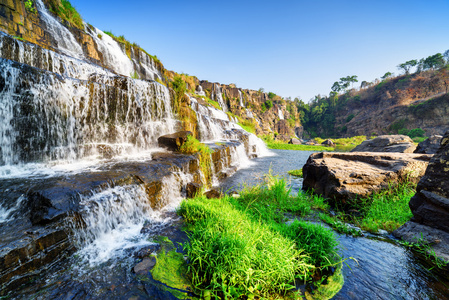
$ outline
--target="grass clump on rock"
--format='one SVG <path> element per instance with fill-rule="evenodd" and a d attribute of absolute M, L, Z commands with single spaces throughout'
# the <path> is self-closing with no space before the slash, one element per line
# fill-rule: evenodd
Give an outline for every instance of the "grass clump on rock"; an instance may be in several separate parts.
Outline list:
<path fill-rule="evenodd" d="M 211 165 L 211 156 L 212 150 L 206 145 L 200 142 L 192 136 L 188 136 L 186 142 L 184 142 L 180 148 L 180 152 L 186 154 L 197 154 L 198 152 L 199 157 L 201 170 L 205 178 L 207 185 L 211 182 L 212 178 Z"/>
<path fill-rule="evenodd" d="M 291 196 L 284 180 L 271 177 L 271 181 L 266 185 L 245 189 L 238 198 L 228 197 L 217 199 L 196 198 L 183 202 L 178 212 L 186 221 L 189 240 L 184 246 L 189 260 L 188 275 L 196 292 L 204 297 L 233 298 L 246 297 L 250 299 L 257 297 L 263 298 L 286 294 L 294 289 L 295 280 L 306 282 L 312 281 L 312 276 L 328 266 L 336 264 L 337 257 L 335 253 L 336 241 L 333 233 L 319 225 L 298 221 L 287 224 L 283 212 L 307 213 L 306 203 L 300 198 Z"/>

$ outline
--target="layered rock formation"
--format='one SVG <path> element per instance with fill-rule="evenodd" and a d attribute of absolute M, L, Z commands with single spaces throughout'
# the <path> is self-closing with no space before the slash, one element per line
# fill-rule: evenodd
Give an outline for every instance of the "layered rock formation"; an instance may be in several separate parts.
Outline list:
<path fill-rule="evenodd" d="M 448 175 L 449 169 L 449 132 L 447 132 L 441 140 L 441 146 L 430 162 L 423 178 L 419 181 L 416 194 L 412 198 L 409 204 L 413 214 L 412 220 L 396 231 L 395 235 L 411 242 L 422 242 L 431 244 L 437 255 L 442 257 L 449 262 L 449 179 Z"/>
<path fill-rule="evenodd" d="M 383 135 L 373 139 L 364 141 L 359 145 L 354 148 L 351 152 L 389 152 L 408 153 L 412 153 L 416 150 L 416 146 L 411 138 L 407 136 L 403 135 Z"/>
<path fill-rule="evenodd" d="M 303 186 L 303 190 L 309 190 L 340 203 L 344 203 L 349 199 L 367 196 L 372 193 L 386 188 L 390 185 L 398 182 L 407 180 L 417 182 L 423 176 L 431 156 L 425 154 L 371 153 L 356 152 L 354 153 L 315 153 L 311 155 L 303 168 L 303 173 L 304 177 Z"/>

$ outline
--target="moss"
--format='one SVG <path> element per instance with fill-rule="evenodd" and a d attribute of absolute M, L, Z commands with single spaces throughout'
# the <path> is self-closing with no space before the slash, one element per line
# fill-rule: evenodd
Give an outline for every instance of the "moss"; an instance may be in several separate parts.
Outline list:
<path fill-rule="evenodd" d="M 198 127 L 198 121 L 196 113 L 190 106 L 185 103 L 184 102 L 181 106 L 180 113 L 180 118 L 182 129 L 183 130 L 187 131 L 191 131 L 193 135 L 195 138 L 199 138 Z"/>
<path fill-rule="evenodd" d="M 180 151 L 181 153 L 190 154 L 199 154 L 200 166 L 201 170 L 204 176 L 206 186 L 209 186 L 212 180 L 212 175 L 211 166 L 212 162 L 211 157 L 212 150 L 206 145 L 200 142 L 195 138 L 191 136 L 188 136 L 187 141 L 181 146 Z"/>
<path fill-rule="evenodd" d="M 303 176 L 303 170 L 301 169 L 297 169 L 299 170 L 292 170 L 288 171 L 288 175 L 289 174 L 293 176 L 296 176 L 302 178 Z"/>
<path fill-rule="evenodd" d="M 327 282 L 320 285 L 319 288 L 312 293 L 306 291 L 305 295 L 307 300 L 312 300 L 330 299 L 336 295 L 340 291 L 343 286 L 344 282 L 344 277 L 342 271 L 342 263 L 337 268 L 333 275 L 327 278 Z"/>
<path fill-rule="evenodd" d="M 51 12 L 59 17 L 63 20 L 67 21 L 71 26 L 79 29 L 84 31 L 84 25 L 81 16 L 68 0 L 48 0 L 49 6 Z"/>

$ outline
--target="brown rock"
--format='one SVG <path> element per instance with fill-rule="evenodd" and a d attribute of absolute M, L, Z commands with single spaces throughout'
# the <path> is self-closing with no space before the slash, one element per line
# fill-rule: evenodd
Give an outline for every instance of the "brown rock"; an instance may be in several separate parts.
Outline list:
<path fill-rule="evenodd" d="M 420 154 L 378 153 L 362 153 L 315 153 L 311 155 L 303 168 L 304 179 L 303 186 L 303 190 L 312 190 L 316 193 L 335 200 L 344 202 L 348 199 L 353 199 L 360 196 L 366 196 L 374 192 L 388 187 L 389 184 L 403 180 L 408 180 L 416 182 L 422 177 L 432 155 Z"/>
<path fill-rule="evenodd" d="M 299 139 L 293 138 L 287 143 L 289 144 L 300 145 L 301 143 L 301 141 Z"/>
<path fill-rule="evenodd" d="M 222 196 L 221 192 L 215 189 L 212 189 L 203 194 L 209 199 L 214 198 L 220 198 Z"/>
<path fill-rule="evenodd" d="M 411 138 L 407 136 L 403 135 L 382 135 L 370 140 L 364 141 L 350 152 L 390 152 L 409 153 L 413 153 L 416 147 Z"/>
<path fill-rule="evenodd" d="M 449 132 L 447 132 L 441 140 L 441 147 L 431 160 L 423 178 L 419 182 L 415 196 L 411 199 L 409 204 L 414 216 L 412 220 L 418 223 L 449 232 L 449 159 Z"/>
<path fill-rule="evenodd" d="M 200 184 L 192 182 L 191 182 L 186 185 L 186 198 L 193 198 L 197 196 L 200 193 L 201 189 L 202 186 Z"/>
<path fill-rule="evenodd" d="M 432 135 L 427 139 L 423 142 L 419 143 L 414 153 L 433 154 L 437 153 L 438 149 L 439 149 L 442 137 L 441 135 Z"/>
<path fill-rule="evenodd" d="M 139 275 L 145 275 L 155 266 L 156 262 L 156 258 L 152 256 L 148 257 L 146 257 L 139 263 L 133 268 L 134 272 Z"/>
<path fill-rule="evenodd" d="M 334 147 L 336 146 L 334 142 L 332 140 L 328 139 L 324 141 L 320 144 L 322 145 L 330 147 Z"/>
<path fill-rule="evenodd" d="M 193 133 L 189 131 L 181 131 L 171 134 L 162 136 L 158 138 L 158 143 L 159 147 L 167 148 L 168 150 L 173 151 L 178 151 L 181 146 L 187 141 L 187 137 Z"/>

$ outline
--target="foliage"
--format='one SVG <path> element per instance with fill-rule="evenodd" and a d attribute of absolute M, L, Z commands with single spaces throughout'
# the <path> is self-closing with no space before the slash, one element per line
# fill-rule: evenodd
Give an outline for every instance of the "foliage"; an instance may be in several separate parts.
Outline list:
<path fill-rule="evenodd" d="M 245 120 L 241 119 L 243 120 L 239 120 L 238 125 L 239 125 L 246 131 L 254 134 L 256 133 L 255 126 L 256 126 L 253 120 Z"/>
<path fill-rule="evenodd" d="M 337 257 L 335 251 L 337 244 L 333 233 L 319 225 L 296 221 L 289 224 L 285 223 L 284 213 L 289 212 L 308 214 L 312 206 L 323 207 L 324 203 L 316 202 L 309 195 L 300 193 L 297 197 L 292 197 L 285 181 L 268 173 L 264 184 L 256 187 L 245 187 L 238 198 L 228 197 L 217 199 L 196 198 L 182 203 L 179 212 L 185 219 L 190 240 L 185 246 L 190 263 L 189 270 L 193 285 L 204 296 L 209 295 L 222 298 L 257 297 L 264 297 L 282 294 L 292 289 L 295 277 L 305 281 L 312 280 L 312 276 L 316 271 L 336 263 Z"/>
<path fill-rule="evenodd" d="M 345 222 L 351 222 L 362 229 L 376 234 L 381 229 L 390 232 L 395 230 L 411 219 L 412 214 L 408 204 L 416 189 L 416 184 L 411 183 L 406 181 L 398 184 L 391 184 L 388 188 L 374 193 L 367 197 L 354 199 L 347 202 L 346 207 L 337 207 L 337 220 Z M 350 210 L 350 214 L 346 213 Z M 329 220 L 323 219 L 327 222 Z"/>
<path fill-rule="evenodd" d="M 301 145 L 289 144 L 285 142 L 277 140 L 274 140 L 272 137 L 268 136 L 260 136 L 260 138 L 262 138 L 269 149 L 289 150 L 310 151 L 330 151 L 335 150 L 331 147 L 329 147 L 318 145 Z"/>
<path fill-rule="evenodd" d="M 415 129 L 410 130 L 407 135 L 411 138 L 413 139 L 417 137 L 425 137 L 425 131 L 423 129 L 419 128 L 415 128 Z"/>
<path fill-rule="evenodd" d="M 352 114 L 348 115 L 348 117 L 346 119 L 346 121 L 347 123 L 351 121 L 355 116 L 354 114 Z"/>
<path fill-rule="evenodd" d="M 36 7 L 35 9 L 34 2 L 31 0 L 26 0 L 24 4 L 25 4 L 25 6 L 26 10 L 32 13 L 36 14 L 37 12 Z"/>
<path fill-rule="evenodd" d="M 405 74 L 409 74 L 411 68 L 416 66 L 418 63 L 419 62 L 415 59 L 414 59 L 398 65 L 398 69 L 400 69 L 404 70 Z"/>
<path fill-rule="evenodd" d="M 299 170 L 292 170 L 288 171 L 288 175 L 289 173 L 290 175 L 298 177 L 303 178 L 303 170 L 301 169 L 297 169 Z"/>
<path fill-rule="evenodd" d="M 179 108 L 181 104 L 182 97 L 183 97 L 186 91 L 186 84 L 183 79 L 179 76 L 175 76 L 173 81 L 170 84 L 175 93 L 174 98 L 174 102 L 173 109 L 175 113 L 179 113 Z"/>
<path fill-rule="evenodd" d="M 267 107 L 265 108 L 269 110 L 270 109 L 273 107 L 273 102 L 270 100 L 266 100 L 268 101 L 265 101 L 264 106 Z"/>
<path fill-rule="evenodd" d="M 329 214 L 324 213 L 320 213 L 319 216 L 321 220 L 329 225 L 336 231 L 343 234 L 354 236 L 361 236 L 363 235 L 361 231 L 343 222 L 337 217 L 328 215 Z"/>
<path fill-rule="evenodd" d="M 72 26 L 77 28 L 81 30 L 84 30 L 84 25 L 81 16 L 68 0 L 50 0 L 49 3 L 50 11 L 58 16 L 62 19 L 66 21 Z"/>
<path fill-rule="evenodd" d="M 188 136 L 187 141 L 183 143 L 179 150 L 181 153 L 188 154 L 194 154 L 198 153 L 199 157 L 201 170 L 204 176 L 206 186 L 211 183 L 212 178 L 211 165 L 211 156 L 212 150 L 206 145 L 200 142 L 192 136 Z"/>
<path fill-rule="evenodd" d="M 271 101 L 276 95 L 276 94 L 271 92 L 268 93 L 268 97 Z"/>

